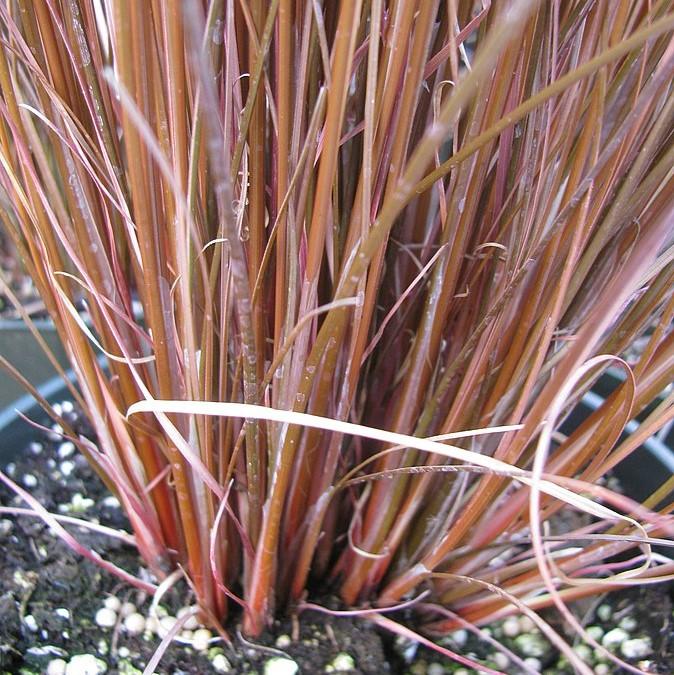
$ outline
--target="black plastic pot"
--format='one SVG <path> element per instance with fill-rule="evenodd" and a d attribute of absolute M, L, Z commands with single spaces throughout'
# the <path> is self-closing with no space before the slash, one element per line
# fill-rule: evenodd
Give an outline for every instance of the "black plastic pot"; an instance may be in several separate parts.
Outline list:
<path fill-rule="evenodd" d="M 35 386 L 40 386 L 56 376 L 56 372 L 32 334 L 21 320 L 0 319 L 0 354 L 15 367 Z M 59 363 L 65 367 L 67 363 L 66 353 L 56 331 L 54 324 L 48 320 L 37 320 L 33 323 L 52 351 Z M 0 368 L 0 411 L 9 406 L 24 393 L 22 386 L 13 379 L 10 375 Z"/>
<path fill-rule="evenodd" d="M 669 434 L 663 439 L 652 437 L 616 467 L 615 473 L 628 494 L 639 501 L 649 496 L 662 483 L 663 478 L 674 473 L 674 430 L 670 430 Z M 16 413 L 19 412 L 34 420 L 43 421 L 47 419 L 45 414 L 30 395 L 23 395 L 0 411 L 0 463 L 9 461 L 25 447 L 35 433 L 34 429 Z M 594 390 L 586 394 L 581 402 L 563 424 L 562 431 L 568 433 L 601 405 L 604 399 L 600 391 L 607 395 L 622 381 L 616 373 L 610 372 L 601 378 Z M 68 398 L 69 393 L 61 378 L 57 376 L 44 381 L 37 389 L 49 402 L 58 402 Z M 639 422 L 635 420 L 627 424 L 626 434 L 633 433 L 638 427 Z M 70 370 L 67 375 L 74 381 L 74 373 Z"/>
<path fill-rule="evenodd" d="M 654 492 L 662 483 L 664 478 L 674 473 L 674 427 L 670 427 L 659 437 L 651 437 L 613 470 L 628 495 L 641 502 Z M 622 372 L 609 369 L 598 381 L 590 392 L 586 393 L 581 402 L 562 425 L 562 431 L 567 434 L 585 420 L 591 413 L 602 405 L 606 397 L 623 382 Z M 639 418 L 628 423 L 623 434 L 624 438 L 635 432 L 639 425 Z M 643 419 L 649 409 L 639 417 Z"/>
<path fill-rule="evenodd" d="M 21 415 L 42 424 L 50 424 L 51 420 L 29 393 L 17 399 L 0 411 L 0 464 L 10 461 L 23 451 L 27 445 L 38 433 Z M 38 386 L 38 392 L 48 401 L 53 404 L 71 398 L 70 393 L 63 380 L 60 376 L 55 376 Z M 74 372 L 67 371 L 68 376 L 73 382 L 75 378 Z"/>

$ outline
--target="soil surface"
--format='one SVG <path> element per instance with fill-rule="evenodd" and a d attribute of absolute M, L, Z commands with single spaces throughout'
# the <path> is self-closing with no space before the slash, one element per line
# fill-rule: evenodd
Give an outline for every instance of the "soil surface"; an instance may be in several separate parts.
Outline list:
<path fill-rule="evenodd" d="M 97 658 L 107 673 L 127 675 L 141 672 L 161 642 L 156 634 L 130 635 L 119 622 L 108 628 L 100 628 L 93 620 L 107 598 L 115 596 L 122 602 L 132 602 L 141 613 L 147 614 L 150 598 L 72 552 L 39 518 L 0 513 L 0 673 L 46 673 L 49 662 L 60 658 L 67 662 L 75 655 L 89 654 Z M 253 643 L 242 639 L 235 624 L 227 627 L 233 643 L 213 642 L 206 651 L 175 643 L 168 648 L 155 672 L 168 674 L 229 672 L 245 674 L 265 673 L 270 661 L 278 657 L 293 659 L 301 673 L 347 672 L 351 673 L 433 675 L 456 672 L 460 668 L 435 652 L 379 632 L 364 620 L 327 617 L 322 614 L 306 612 L 299 617 L 275 623 L 272 630 Z M 1 469 L 30 492 L 51 512 L 63 513 L 128 531 L 128 522 L 99 479 L 79 454 L 54 436 L 29 443 L 8 466 L 3 461 Z M 629 589 L 598 600 L 584 611 L 583 623 L 600 627 L 606 633 L 630 616 L 630 637 L 650 636 L 650 653 L 630 660 L 645 673 L 674 673 L 673 587 L 662 584 Z M 67 528 L 84 544 L 132 574 L 142 574 L 141 564 L 134 548 L 112 538 L 75 526 Z M 460 651 L 493 667 L 494 647 L 469 634 Z M 188 588 L 176 588 L 161 600 L 167 614 L 175 614 L 180 607 L 191 602 Z M 553 675 L 571 672 L 550 647 L 539 660 L 541 672 Z M 26 507 L 22 500 L 0 484 L 0 506 Z M 517 652 L 518 638 L 504 639 L 502 624 L 491 628 L 490 634 Z M 81 434 L 88 432 L 76 413 L 68 413 Z M 515 665 L 502 666 L 502 672 L 521 673 Z M 621 673 L 612 664 L 606 673 Z M 449 637 L 449 648 L 457 648 Z"/>
<path fill-rule="evenodd" d="M 140 673 L 160 643 L 158 636 L 131 636 L 119 626 L 103 630 L 93 620 L 106 598 L 114 595 L 123 602 L 133 602 L 140 612 L 149 610 L 149 598 L 83 558 L 66 546 L 38 517 L 0 515 L 0 673 L 44 673 L 50 661 L 59 657 L 67 661 L 74 654 L 92 654 L 105 663 L 108 673 Z M 215 642 L 206 652 L 175 644 L 168 648 L 155 673 L 262 673 L 269 659 L 287 656 L 298 664 L 300 673 L 323 673 L 339 656 L 354 667 L 345 672 L 369 674 L 391 673 L 380 634 L 363 622 L 306 612 L 299 621 L 280 622 L 253 644 L 237 634 L 237 626 L 228 626 L 233 643 Z M 128 531 L 130 525 L 100 480 L 77 452 L 62 459 L 63 442 L 43 438 L 25 448 L 15 460 L 1 469 L 35 496 L 51 513 L 63 512 L 63 505 L 71 504 L 70 515 Z M 114 539 L 76 527 L 67 527 L 77 539 L 123 569 L 137 574 L 141 564 L 134 548 Z M 189 592 L 182 588 L 162 598 L 162 606 L 172 614 L 190 601 Z M 0 505 L 26 507 L 21 500 L 0 484 Z"/>
<path fill-rule="evenodd" d="M 634 617 L 638 632 L 651 637 L 653 641 L 653 653 L 639 662 L 644 672 L 671 675 L 674 671 L 674 584 L 658 584 L 656 585 L 645 585 L 613 593 L 605 600 L 613 612 L 609 620 L 597 622 L 607 630 L 628 616 Z"/>

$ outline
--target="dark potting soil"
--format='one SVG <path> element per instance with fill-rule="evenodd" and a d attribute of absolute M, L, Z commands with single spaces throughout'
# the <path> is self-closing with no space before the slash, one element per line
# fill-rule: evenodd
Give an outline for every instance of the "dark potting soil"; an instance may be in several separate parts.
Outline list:
<path fill-rule="evenodd" d="M 612 613 L 609 619 L 604 621 L 595 616 L 595 623 L 609 630 L 626 617 L 633 617 L 640 633 L 651 637 L 653 644 L 653 653 L 646 658 L 636 660 L 645 672 L 667 675 L 674 673 L 674 584 L 644 585 L 627 589 L 610 594 L 604 602 L 610 606 Z"/>
<path fill-rule="evenodd" d="M 160 643 L 159 637 L 132 636 L 120 628 L 101 629 L 93 620 L 106 597 L 114 595 L 123 602 L 132 601 L 141 613 L 147 613 L 150 598 L 72 551 L 38 517 L 0 515 L 0 673 L 44 673 L 49 662 L 60 657 L 66 662 L 75 654 L 90 654 L 106 663 L 108 674 L 140 673 Z M 263 673 L 266 661 L 285 654 L 299 665 L 299 673 L 323 673 L 339 654 L 352 657 L 351 673 L 376 674 L 390 672 L 380 635 L 364 622 L 306 612 L 299 621 L 277 622 L 267 634 L 251 642 L 237 636 L 237 626 L 228 626 L 233 642 L 230 646 L 221 641 L 202 653 L 184 645 L 170 645 L 155 672 L 168 674 L 191 673 Z M 103 484 L 77 452 L 64 459 L 57 454 L 63 442 L 43 439 L 22 451 L 17 459 L 1 469 L 35 496 L 51 512 L 60 513 L 59 505 L 74 503 L 76 508 L 68 514 L 130 532 L 129 524 Z M 141 565 L 135 549 L 118 540 L 75 526 L 66 527 L 80 542 L 123 569 L 137 574 Z M 168 593 L 160 603 L 172 614 L 190 601 L 189 592 L 184 587 Z M 0 505 L 26 508 L 26 503 L 0 484 Z"/>
<path fill-rule="evenodd" d="M 66 662 L 75 655 L 91 654 L 105 664 L 106 673 L 125 675 L 141 672 L 159 644 L 158 636 L 133 636 L 119 626 L 103 629 L 93 619 L 107 597 L 114 596 L 125 602 L 132 602 L 146 615 L 150 598 L 73 552 L 37 517 L 0 515 L 0 673 L 45 673 L 49 662 L 60 657 Z M 228 626 L 233 644 L 217 643 L 205 652 L 178 643 L 169 646 L 155 673 L 265 673 L 265 664 L 275 657 L 286 655 L 298 664 L 300 673 L 350 672 L 367 674 L 406 673 L 424 675 L 455 672 L 459 667 L 438 654 L 382 634 L 365 621 L 305 612 L 296 620 L 279 621 L 261 638 L 249 643 L 237 634 L 237 625 Z M 21 450 L 17 459 L 1 468 L 36 497 L 50 512 L 59 513 L 69 503 L 70 515 L 128 531 L 130 525 L 106 489 L 81 455 L 64 449 L 62 440 L 43 438 Z M 600 626 L 606 633 L 628 616 L 634 625 L 631 636 L 646 635 L 651 638 L 652 652 L 631 661 L 647 673 L 674 673 L 673 585 L 660 584 L 626 589 L 595 602 L 593 609 L 582 611 L 585 625 Z M 127 571 L 138 575 L 141 565 L 135 549 L 115 539 L 75 526 L 67 526 L 80 542 Z M 191 601 L 187 588 L 175 588 L 162 599 L 162 605 L 172 614 Z M 491 666 L 489 654 L 494 649 L 470 635 L 461 650 Z M 551 648 L 541 662 L 541 672 L 552 675 L 569 672 Z M 0 484 L 0 506 L 26 507 L 22 500 Z M 79 433 L 87 433 L 82 422 L 78 419 Z M 515 649 L 516 641 L 502 640 L 509 647 Z M 608 673 L 621 673 L 612 664 Z M 510 665 L 504 672 L 519 673 Z"/>

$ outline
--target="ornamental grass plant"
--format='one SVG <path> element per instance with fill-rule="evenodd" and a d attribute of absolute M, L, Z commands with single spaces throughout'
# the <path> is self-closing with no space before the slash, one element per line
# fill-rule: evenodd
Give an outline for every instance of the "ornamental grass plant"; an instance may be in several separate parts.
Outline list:
<path fill-rule="evenodd" d="M 0 5 L 0 205 L 2 223 L 58 330 L 78 379 L 72 393 L 95 428 L 96 440 L 73 439 L 124 506 L 141 556 L 158 581 L 184 574 L 212 626 L 241 620 L 245 634 L 258 636 L 273 617 L 334 593 L 344 606 L 394 630 L 401 630 L 394 609 L 409 606 L 418 632 L 440 636 L 466 622 L 479 626 L 514 612 L 527 612 L 580 672 L 590 672 L 536 612 L 552 604 L 581 632 L 566 603 L 620 586 L 669 579 L 674 563 L 649 547 L 673 534 L 672 476 L 641 505 L 604 487 L 612 468 L 674 417 L 671 391 L 627 439 L 620 431 L 674 380 L 674 96 L 674 9 L 668 0 L 147 0 L 7 0 Z M 626 381 L 569 436 L 559 432 L 560 423 L 608 366 L 623 369 Z M 120 570 L 112 570 L 130 582 L 155 587 Z"/>

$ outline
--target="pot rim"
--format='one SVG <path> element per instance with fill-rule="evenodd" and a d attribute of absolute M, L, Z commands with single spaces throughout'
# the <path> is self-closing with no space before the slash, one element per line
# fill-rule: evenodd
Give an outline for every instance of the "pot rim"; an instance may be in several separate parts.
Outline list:
<path fill-rule="evenodd" d="M 42 411 L 38 403 L 30 393 L 26 393 L 0 411 L 0 434 L 4 433 L 12 424 L 20 420 L 20 415 L 28 416 L 32 409 Z M 656 436 L 650 436 L 642 445 L 660 464 L 670 472 L 674 474 L 674 447 L 670 447 Z M 67 396 L 66 384 L 61 376 L 57 375 L 36 387 L 39 394 L 46 400 L 50 401 Z M 596 410 L 603 402 L 605 398 L 591 390 L 584 394 L 576 409 L 584 406 L 592 411 Z M 625 433 L 632 434 L 639 428 L 639 422 L 631 419 L 625 426 Z M 70 369 L 65 372 L 66 377 L 72 383 L 76 383 L 76 375 L 74 369 Z M 610 369 L 604 374 L 618 380 L 622 380 L 619 371 Z M 5 447 L 0 447 L 0 456 L 10 454 Z M 567 422 L 574 414 L 575 410 L 567 416 Z M 2 325 L 7 320 L 0 320 L 0 330 Z M 104 356 L 101 360 L 105 362 Z"/>

